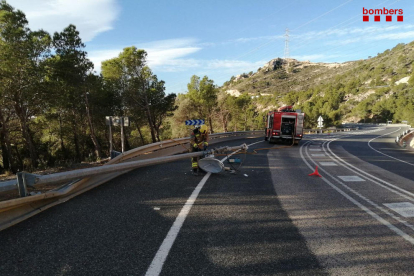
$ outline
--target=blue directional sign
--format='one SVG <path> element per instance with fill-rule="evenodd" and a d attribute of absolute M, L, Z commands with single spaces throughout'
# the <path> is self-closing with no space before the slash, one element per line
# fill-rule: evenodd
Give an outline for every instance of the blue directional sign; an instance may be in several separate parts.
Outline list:
<path fill-rule="evenodd" d="M 194 120 L 187 120 L 185 121 L 185 125 L 201 125 L 205 123 L 205 121 L 201 119 L 198 119 Z"/>

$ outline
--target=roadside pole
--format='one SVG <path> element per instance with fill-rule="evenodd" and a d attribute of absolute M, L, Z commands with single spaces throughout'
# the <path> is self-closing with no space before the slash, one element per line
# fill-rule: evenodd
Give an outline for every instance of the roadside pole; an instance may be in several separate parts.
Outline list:
<path fill-rule="evenodd" d="M 321 129 L 323 128 L 323 120 L 322 116 L 319 116 L 318 121 L 317 119 L 318 123 L 318 126 L 317 127 Z M 321 132 L 322 134 L 322 129 Z"/>
<path fill-rule="evenodd" d="M 109 116 L 109 137 L 110 149 L 110 153 L 111 153 L 113 149 L 112 136 L 112 118 L 113 117 Z"/>
<path fill-rule="evenodd" d="M 124 117 L 120 117 L 121 131 L 121 152 L 123 153 L 125 149 L 124 144 Z"/>

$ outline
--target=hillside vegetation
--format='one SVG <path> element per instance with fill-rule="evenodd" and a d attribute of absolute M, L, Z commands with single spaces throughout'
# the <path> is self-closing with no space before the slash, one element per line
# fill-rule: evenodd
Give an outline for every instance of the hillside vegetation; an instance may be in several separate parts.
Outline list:
<path fill-rule="evenodd" d="M 231 79 L 223 85 L 222 90 L 235 95 L 239 93 L 259 97 L 257 104 L 258 112 L 274 109 L 280 106 L 294 104 L 295 108 L 300 108 L 307 115 L 306 123 L 308 127 L 315 126 L 317 117 L 321 115 L 327 125 L 339 125 L 344 122 L 368 122 L 379 123 L 388 120 L 399 122 L 405 120 L 414 125 L 414 79 L 413 74 L 414 42 L 407 44 L 399 44 L 392 49 L 379 54 L 375 57 L 364 60 L 348 62 L 342 64 L 332 63 L 331 64 L 303 62 L 292 59 L 288 60 L 278 59 L 273 60 L 255 73 L 243 74 Z"/>

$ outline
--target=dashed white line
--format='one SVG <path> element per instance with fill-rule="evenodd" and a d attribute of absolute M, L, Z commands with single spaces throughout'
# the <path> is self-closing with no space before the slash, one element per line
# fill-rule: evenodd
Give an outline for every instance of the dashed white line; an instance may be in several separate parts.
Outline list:
<path fill-rule="evenodd" d="M 334 162 L 320 162 L 318 163 L 322 166 L 338 166 L 338 164 Z"/>
<path fill-rule="evenodd" d="M 365 180 L 357 176 L 339 176 L 337 177 L 346 182 L 361 182 L 365 181 Z"/>

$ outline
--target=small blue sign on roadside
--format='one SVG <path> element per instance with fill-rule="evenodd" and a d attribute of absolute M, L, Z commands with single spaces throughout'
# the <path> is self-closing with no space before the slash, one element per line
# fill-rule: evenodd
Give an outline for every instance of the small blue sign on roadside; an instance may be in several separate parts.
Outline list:
<path fill-rule="evenodd" d="M 202 119 L 198 119 L 194 120 L 187 120 L 185 121 L 185 125 L 201 125 L 205 124 L 205 121 Z"/>

